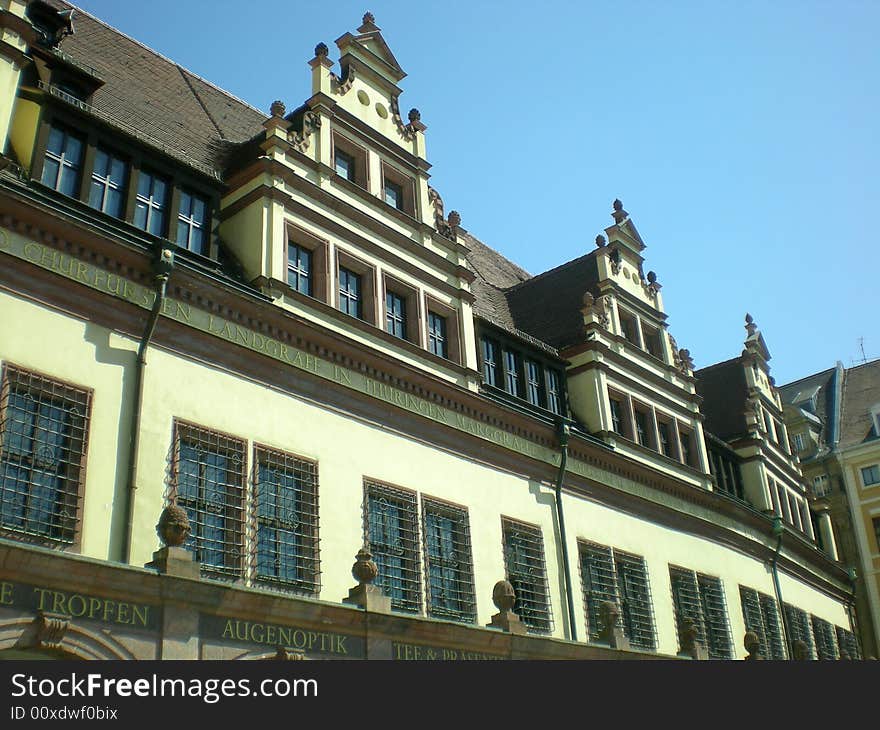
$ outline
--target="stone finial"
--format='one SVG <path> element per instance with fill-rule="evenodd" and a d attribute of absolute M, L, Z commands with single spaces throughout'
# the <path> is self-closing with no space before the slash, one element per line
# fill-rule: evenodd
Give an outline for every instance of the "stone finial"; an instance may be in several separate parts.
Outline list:
<path fill-rule="evenodd" d="M 448 221 L 449 225 L 455 228 L 459 227 L 461 224 L 461 217 L 458 211 L 452 210 L 448 215 Z"/>
<path fill-rule="evenodd" d="M 319 42 L 314 49 L 314 55 L 319 58 L 323 57 L 327 57 L 329 53 L 329 49 L 327 45 L 323 42 Z"/>
<path fill-rule="evenodd" d="M 792 659 L 800 661 L 812 659 L 807 645 L 802 639 L 797 639 L 792 642 Z"/>
<path fill-rule="evenodd" d="M 744 636 L 744 647 L 748 653 L 745 659 L 748 660 L 762 660 L 763 658 L 760 652 L 760 643 L 758 635 L 752 631 L 747 631 Z"/>
<path fill-rule="evenodd" d="M 285 113 L 286 109 L 285 105 L 281 100 L 275 100 L 271 105 L 270 112 L 273 117 L 283 117 Z"/>
<path fill-rule="evenodd" d="M 603 248 L 606 244 L 606 239 L 602 234 L 598 234 L 595 239 L 595 243 L 598 248 Z"/>
<path fill-rule="evenodd" d="M 416 108 L 412 108 L 408 114 L 408 118 L 410 122 L 415 122 L 421 120 L 421 116 L 420 111 Z"/>
<path fill-rule="evenodd" d="M 375 24 L 375 16 L 369 11 L 362 16 L 362 25 L 357 29 L 359 33 L 367 33 L 379 30 L 379 29 Z"/>
<path fill-rule="evenodd" d="M 757 326 L 754 321 L 754 318 L 748 313 L 746 313 L 745 320 L 745 327 L 747 331 L 747 335 L 750 337 L 754 335 L 757 330 Z"/>
<path fill-rule="evenodd" d="M 651 285 L 656 284 L 657 280 L 657 276 L 655 272 L 653 271 L 649 271 L 647 275 L 647 280 Z"/>
<path fill-rule="evenodd" d="M 616 198 L 613 202 L 613 209 L 615 212 L 619 212 L 623 210 L 623 205 L 621 200 Z"/>
<path fill-rule="evenodd" d="M 378 575 L 378 567 L 372 559 L 372 555 L 368 547 L 364 546 L 358 551 L 355 562 L 352 567 L 352 575 L 359 583 L 349 590 L 348 598 L 343 599 L 343 603 L 350 604 L 371 612 L 387 613 L 391 612 L 391 598 L 385 595 L 380 587 L 372 584 Z"/>
<path fill-rule="evenodd" d="M 368 11 L 363 15 L 362 20 L 363 24 L 375 24 L 375 16 L 370 12 Z"/>
<path fill-rule="evenodd" d="M 186 511 L 181 507 L 173 503 L 165 507 L 160 516 L 156 529 L 157 534 L 166 547 L 180 547 L 185 543 L 191 532 L 191 528 Z"/>
<path fill-rule="evenodd" d="M 359 585 L 371 585 L 378 575 L 378 568 L 376 564 L 372 559 L 372 554 L 367 548 L 361 548 L 356 555 L 356 561 L 352 567 L 352 576 L 358 581 Z"/>
<path fill-rule="evenodd" d="M 628 213 L 623 209 L 623 204 L 619 199 L 615 199 L 613 203 L 613 209 L 612 216 L 617 224 L 621 223 L 628 217 Z"/>
<path fill-rule="evenodd" d="M 511 583 L 506 580 L 500 580 L 493 588 L 493 601 L 499 610 L 492 618 L 488 626 L 513 634 L 526 634 L 526 627 L 512 609 L 516 601 L 515 591 Z"/>

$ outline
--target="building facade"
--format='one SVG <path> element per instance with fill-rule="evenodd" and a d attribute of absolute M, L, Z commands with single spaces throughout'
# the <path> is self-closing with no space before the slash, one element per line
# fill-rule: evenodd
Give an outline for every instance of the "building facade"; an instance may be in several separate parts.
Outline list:
<path fill-rule="evenodd" d="M 880 576 L 880 447 L 880 362 L 872 361 L 848 369 L 838 362 L 835 367 L 780 387 L 793 452 L 798 454 L 803 473 L 811 487 L 813 501 L 821 512 L 829 514 L 834 529 L 830 538 L 844 563 L 855 570 L 851 578 L 854 592 L 859 636 L 864 654 L 868 656 L 880 654 Z"/>
<path fill-rule="evenodd" d="M 0 649 L 8 657 L 43 655 L 132 658 L 568 658 L 743 657 L 747 629 L 766 658 L 856 656 L 846 569 L 818 540 L 799 466 L 787 448 L 778 393 L 769 379 L 767 347 L 751 320 L 730 397 L 713 399 L 712 367 L 695 374 L 690 356 L 670 335 L 657 275 L 644 272 L 644 242 L 620 201 L 613 202 L 612 223 L 585 255 L 534 277 L 470 234 L 429 183 L 425 125 L 416 109 L 400 114 L 402 69 L 369 12 L 358 29 L 337 39 L 338 72 L 325 43 L 314 48 L 310 98 L 291 112 L 279 101 L 262 113 L 64 2 L 3 0 L 1 128 L 5 144 L 0 175 L 0 449 Z"/>

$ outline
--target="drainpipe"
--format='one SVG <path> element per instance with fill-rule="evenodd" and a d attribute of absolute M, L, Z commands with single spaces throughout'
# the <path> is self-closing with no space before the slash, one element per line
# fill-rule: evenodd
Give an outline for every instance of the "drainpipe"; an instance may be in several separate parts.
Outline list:
<path fill-rule="evenodd" d="M 856 642 L 856 648 L 860 656 L 864 656 L 863 649 L 858 631 L 857 631 L 855 611 L 857 570 L 853 567 L 850 567 L 847 572 L 850 586 L 850 597 L 847 603 L 847 610 L 850 626 L 850 630 Z M 856 657 L 851 657 L 851 659 L 856 659 Z"/>
<path fill-rule="evenodd" d="M 561 420 L 558 424 L 558 434 L 561 450 L 560 454 L 561 458 L 555 489 L 555 499 L 562 551 L 565 580 L 566 598 L 568 611 L 570 640 L 577 641 L 577 636 L 575 620 L 571 578 L 561 493 L 567 462 L 567 447 L 570 434 L 570 427 Z"/>
<path fill-rule="evenodd" d="M 786 647 L 789 659 L 793 658 L 792 646 L 786 614 L 783 604 L 778 574 L 777 562 L 780 551 L 784 529 L 781 516 L 774 516 L 772 520 L 772 534 L 777 537 L 777 541 L 774 553 L 771 559 L 771 565 L 775 592 L 777 603 L 782 621 Z"/>
<path fill-rule="evenodd" d="M 142 401 L 143 397 L 144 372 L 146 365 L 146 351 L 155 329 L 166 295 L 167 283 L 174 265 L 174 254 L 171 248 L 160 244 L 153 261 L 155 297 L 146 327 L 138 347 L 135 374 L 134 392 L 129 431 L 129 457 L 126 496 L 126 524 L 122 554 L 124 564 L 130 563 L 133 528 L 135 495 L 137 488 L 137 464 Z"/>

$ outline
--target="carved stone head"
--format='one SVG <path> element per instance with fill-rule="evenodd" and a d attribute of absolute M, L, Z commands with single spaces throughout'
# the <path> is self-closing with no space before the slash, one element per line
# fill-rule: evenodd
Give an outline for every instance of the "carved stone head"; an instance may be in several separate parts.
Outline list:
<path fill-rule="evenodd" d="M 170 504 L 163 509 L 156 527 L 157 534 L 164 544 L 169 547 L 179 547 L 185 543 L 191 532 L 191 528 L 185 509 L 175 504 Z"/>
<path fill-rule="evenodd" d="M 760 649 L 760 645 L 759 638 L 755 632 L 751 631 L 747 631 L 744 636 L 744 647 L 749 654 L 749 658 L 755 658 L 759 655 Z"/>

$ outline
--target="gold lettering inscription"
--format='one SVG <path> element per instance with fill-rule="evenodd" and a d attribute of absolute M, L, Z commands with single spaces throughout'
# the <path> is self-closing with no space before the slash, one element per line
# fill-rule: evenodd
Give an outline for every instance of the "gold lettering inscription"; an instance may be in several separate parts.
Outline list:
<path fill-rule="evenodd" d="M 37 605 L 38 610 L 49 611 L 79 618 L 83 617 L 110 623 L 147 627 L 149 616 L 149 606 L 78 594 L 69 594 L 59 591 L 37 587 L 32 590 L 38 596 Z"/>
<path fill-rule="evenodd" d="M 13 583 L 4 582 L 0 584 L 0 605 L 12 605 L 13 601 Z"/>
<path fill-rule="evenodd" d="M 347 654 L 346 637 L 340 635 L 261 623 L 239 620 L 227 619 L 221 635 L 223 639 L 230 639 L 252 643 L 276 646 L 286 646 L 309 652 L 314 651 L 326 652 L 343 655 Z"/>

